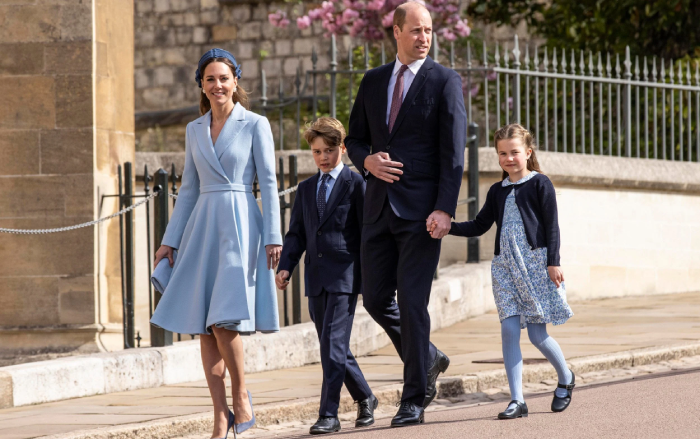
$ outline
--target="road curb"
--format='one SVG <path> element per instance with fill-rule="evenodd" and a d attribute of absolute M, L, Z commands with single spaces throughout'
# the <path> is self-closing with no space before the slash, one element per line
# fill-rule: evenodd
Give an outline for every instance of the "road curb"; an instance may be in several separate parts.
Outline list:
<path fill-rule="evenodd" d="M 212 431 L 212 414 L 208 411 L 203 413 L 169 418 L 146 422 L 94 429 L 41 437 L 40 439 L 150 439 L 155 438 L 164 439 Z M 651 364 L 693 356 L 700 355 L 700 342 L 687 344 L 647 348 L 572 359 L 568 364 L 577 375 L 592 372 Z M 450 376 L 440 379 L 438 385 L 438 398 L 453 397 L 482 391 L 489 388 L 508 386 L 507 377 L 503 368 L 460 376 Z M 292 402 L 267 404 L 256 406 L 257 426 L 263 426 L 317 417 L 318 398 L 304 398 Z M 556 379 L 556 371 L 548 364 L 526 365 L 523 369 L 523 383 L 536 383 L 550 379 Z M 395 404 L 400 401 L 402 386 L 396 384 L 377 388 L 374 392 L 381 405 Z M 355 412 L 356 407 L 350 396 L 344 396 L 340 402 L 339 413 Z"/>

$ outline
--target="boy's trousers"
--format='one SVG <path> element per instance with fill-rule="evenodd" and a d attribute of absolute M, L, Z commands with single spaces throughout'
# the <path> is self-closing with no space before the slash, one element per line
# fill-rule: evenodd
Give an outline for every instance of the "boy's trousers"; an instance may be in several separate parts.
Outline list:
<path fill-rule="evenodd" d="M 344 382 L 354 401 L 361 401 L 368 398 L 372 393 L 354 357 L 349 348 L 351 332 L 358 295 L 329 293 L 324 289 L 320 295 L 308 297 L 309 310 L 311 318 L 315 325 L 319 339 L 323 379 L 319 416 L 337 417 L 341 390 Z"/>

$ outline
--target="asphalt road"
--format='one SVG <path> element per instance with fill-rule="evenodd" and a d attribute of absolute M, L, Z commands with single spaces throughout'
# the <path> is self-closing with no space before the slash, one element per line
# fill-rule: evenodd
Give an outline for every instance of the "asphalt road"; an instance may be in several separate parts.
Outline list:
<path fill-rule="evenodd" d="M 528 418 L 505 421 L 497 420 L 496 415 L 507 406 L 507 402 L 495 402 L 466 407 L 454 406 L 443 410 L 426 413 L 426 423 L 419 426 L 400 428 L 389 428 L 390 417 L 380 418 L 373 427 L 361 430 L 344 423 L 343 431 L 326 437 L 349 439 L 410 439 L 429 438 L 446 439 L 511 438 L 516 439 L 543 438 L 628 438 L 633 439 L 700 438 L 700 368 L 641 376 L 630 379 L 575 389 L 572 404 L 565 412 L 556 414 L 550 411 L 551 393 L 530 396 L 526 398 L 530 413 Z M 300 432 L 283 436 L 289 438 L 312 437 Z"/>

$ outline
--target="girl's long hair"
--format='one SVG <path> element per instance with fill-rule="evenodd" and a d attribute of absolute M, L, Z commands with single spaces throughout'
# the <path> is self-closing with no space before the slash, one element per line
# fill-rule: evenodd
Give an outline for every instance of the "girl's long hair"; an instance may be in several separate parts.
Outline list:
<path fill-rule="evenodd" d="M 530 157 L 527 161 L 527 169 L 530 171 L 537 171 L 538 173 L 542 173 L 536 155 L 537 146 L 534 138 L 530 132 L 520 124 L 514 123 L 499 128 L 495 133 L 494 138 L 494 145 L 497 151 L 498 140 L 520 139 L 526 148 L 530 148 L 532 152 Z M 508 173 L 504 170 L 502 172 L 502 180 L 508 177 Z"/>
<path fill-rule="evenodd" d="M 244 108 L 249 109 L 249 99 L 247 93 L 239 83 L 236 88 L 238 89 L 232 95 L 233 102 L 242 104 Z M 221 62 L 227 65 L 231 70 L 233 76 L 235 77 L 236 68 L 230 60 L 226 58 L 211 58 L 205 62 L 201 68 L 202 81 L 204 81 L 204 72 L 207 66 L 213 62 Z M 200 95 L 200 105 L 199 103 L 200 114 L 203 115 L 211 109 L 211 105 L 209 99 L 203 91 Z"/>

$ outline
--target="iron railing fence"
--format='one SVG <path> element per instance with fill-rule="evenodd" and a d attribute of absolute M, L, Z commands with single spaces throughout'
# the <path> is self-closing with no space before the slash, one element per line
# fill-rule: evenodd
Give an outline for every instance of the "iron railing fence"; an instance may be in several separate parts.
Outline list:
<path fill-rule="evenodd" d="M 436 62 L 447 61 L 449 67 L 461 74 L 464 82 L 465 104 L 470 122 L 477 122 L 481 128 L 482 146 L 492 146 L 494 130 L 505 124 L 519 121 L 534 134 L 540 149 L 547 151 L 698 162 L 700 154 L 700 62 L 659 60 L 653 57 L 632 57 L 628 48 L 624 55 L 553 49 L 525 46 L 522 51 L 516 34 L 512 45 L 497 45 L 490 50 L 484 42 L 478 62 L 469 43 L 465 49 L 456 49 L 453 42 L 448 50 L 441 50 L 435 42 L 431 51 Z M 364 46 L 364 65 L 357 67 L 356 52 L 352 47 L 348 50 L 346 65 L 340 68 L 336 42 L 333 36 L 331 42 L 329 68 L 319 69 L 316 49 L 312 55 L 312 69 L 302 73 L 301 62 L 294 81 L 295 92 L 293 96 L 285 95 L 283 79 L 278 80 L 278 95 L 274 98 L 268 95 L 269 84 L 263 70 L 262 77 L 261 97 L 253 101 L 253 107 L 278 123 L 277 146 L 284 150 L 285 120 L 293 119 L 296 136 L 296 149 L 301 148 L 302 120 L 314 120 L 323 113 L 338 118 L 339 106 L 344 109 L 343 116 L 348 116 L 360 79 L 370 68 L 370 47 Z M 386 53 L 383 44 L 376 61 L 386 62 Z M 319 90 L 319 83 L 325 84 L 324 90 Z"/>
<path fill-rule="evenodd" d="M 470 46 L 456 49 L 453 42 L 448 49 L 440 49 L 435 39 L 431 52 L 435 62 L 443 62 L 463 76 L 466 107 L 470 122 L 479 123 L 482 146 L 491 146 L 495 129 L 507 123 L 519 122 L 533 132 L 540 148 L 546 151 L 698 162 L 700 155 L 700 61 L 671 61 L 649 57 L 631 56 L 628 48 L 624 54 L 596 53 L 525 45 L 522 51 L 516 35 L 513 42 L 489 48 L 484 44 L 478 51 Z M 275 141 L 277 149 L 302 149 L 302 124 L 325 114 L 338 118 L 346 124 L 361 77 L 371 68 L 386 63 L 387 55 L 384 45 L 372 47 L 367 45 L 349 48 L 346 61 L 341 62 L 336 40 L 332 35 L 328 67 L 321 69 L 316 49 L 312 53 L 312 68 L 303 72 L 301 59 L 293 81 L 293 94 L 286 93 L 284 76 L 277 78 L 277 93 L 269 93 L 272 88 L 264 69 L 261 73 L 261 95 L 250 102 L 254 110 L 266 115 L 275 126 Z M 160 120 L 166 124 L 198 116 L 198 107 L 137 115 L 137 126 L 155 125 Z M 295 140 L 285 141 L 286 136 L 293 136 Z"/>

